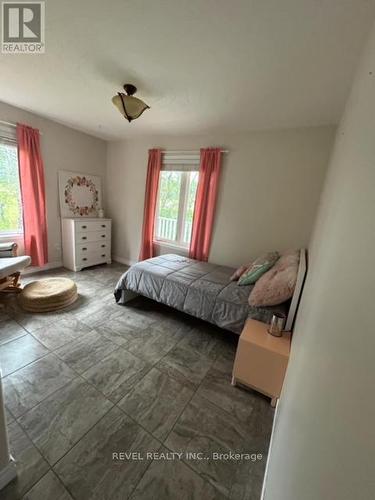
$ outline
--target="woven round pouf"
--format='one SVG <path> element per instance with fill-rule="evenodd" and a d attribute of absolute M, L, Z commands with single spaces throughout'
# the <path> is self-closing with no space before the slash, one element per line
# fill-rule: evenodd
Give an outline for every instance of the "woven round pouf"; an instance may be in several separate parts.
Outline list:
<path fill-rule="evenodd" d="M 19 296 L 20 303 L 23 309 L 30 312 L 49 312 L 62 309 L 74 303 L 78 297 L 76 284 L 68 278 L 57 277 L 55 278 L 49 278 L 32 282 L 26 285 Z"/>

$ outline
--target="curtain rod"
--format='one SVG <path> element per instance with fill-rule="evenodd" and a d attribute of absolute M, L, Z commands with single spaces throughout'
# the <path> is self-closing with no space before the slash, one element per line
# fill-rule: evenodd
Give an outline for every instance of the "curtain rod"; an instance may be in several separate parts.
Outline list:
<path fill-rule="evenodd" d="M 162 153 L 165 154 L 200 154 L 200 150 L 162 150 Z M 229 153 L 229 150 L 222 150 L 221 152 L 226 154 Z"/>
<path fill-rule="evenodd" d="M 14 123 L 1 120 L 0 119 L 0 124 L 6 125 L 15 128 L 17 127 L 17 124 Z M 40 130 L 39 133 L 40 135 L 44 135 L 43 134 Z"/>

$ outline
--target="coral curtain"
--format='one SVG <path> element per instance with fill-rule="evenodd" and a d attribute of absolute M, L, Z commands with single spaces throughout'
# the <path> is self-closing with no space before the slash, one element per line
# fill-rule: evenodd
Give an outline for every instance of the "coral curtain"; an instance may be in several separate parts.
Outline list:
<path fill-rule="evenodd" d="M 161 149 L 149 149 L 148 164 L 147 177 L 146 181 L 145 200 L 143 223 L 141 248 L 139 258 L 139 260 L 144 260 L 153 257 L 154 253 L 153 241 L 154 233 L 154 226 L 155 214 L 158 192 L 159 181 L 161 166 Z"/>
<path fill-rule="evenodd" d="M 208 261 L 215 211 L 220 174 L 221 160 L 221 149 L 217 148 L 200 149 L 200 162 L 199 179 L 197 189 L 194 212 L 189 256 L 194 259 L 204 261 Z"/>
<path fill-rule="evenodd" d="M 23 211 L 24 238 L 25 254 L 30 256 L 32 261 L 32 266 L 44 266 L 48 261 L 47 232 L 45 197 L 45 190 L 44 169 L 40 146 L 40 135 L 38 130 L 22 124 L 17 124 L 17 137 L 20 181 Z"/>

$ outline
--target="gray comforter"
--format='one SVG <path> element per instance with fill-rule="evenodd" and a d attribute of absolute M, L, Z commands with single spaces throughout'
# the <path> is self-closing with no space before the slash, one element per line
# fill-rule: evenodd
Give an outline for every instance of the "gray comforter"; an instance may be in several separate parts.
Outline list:
<path fill-rule="evenodd" d="M 129 291 L 139 294 L 231 331 L 240 334 L 248 317 L 268 323 L 274 311 L 285 312 L 287 308 L 286 304 L 280 306 L 256 308 L 248 306 L 248 298 L 253 286 L 240 286 L 235 282 L 229 281 L 234 269 L 209 263 L 197 261 L 174 254 L 169 254 L 143 261 L 131 266 L 120 279 L 115 289 L 115 297 L 117 302 L 123 304 L 128 300 Z"/>

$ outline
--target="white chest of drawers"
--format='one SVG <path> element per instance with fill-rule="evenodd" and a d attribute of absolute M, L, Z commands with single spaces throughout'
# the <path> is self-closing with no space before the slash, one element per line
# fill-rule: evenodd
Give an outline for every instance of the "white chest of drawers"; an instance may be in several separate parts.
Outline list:
<path fill-rule="evenodd" d="M 63 263 L 64 267 L 74 271 L 79 271 L 83 268 L 103 263 L 111 264 L 111 219 L 99 218 L 67 218 L 62 220 L 62 235 Z"/>

